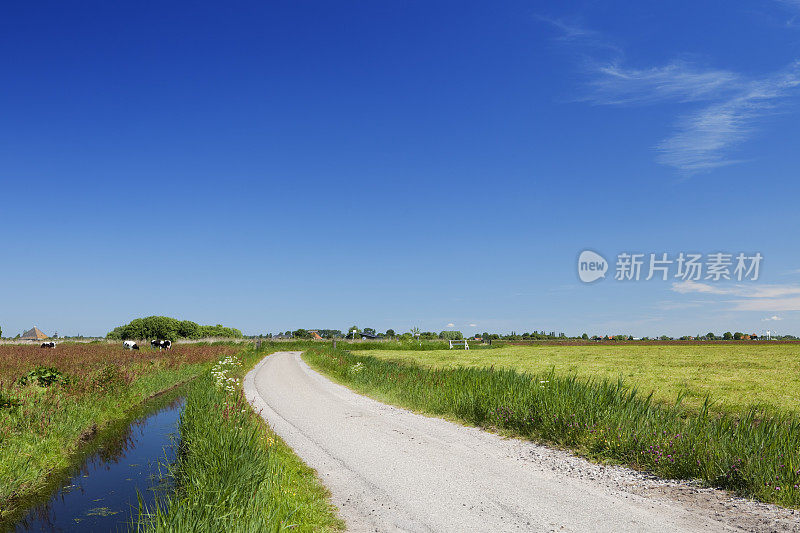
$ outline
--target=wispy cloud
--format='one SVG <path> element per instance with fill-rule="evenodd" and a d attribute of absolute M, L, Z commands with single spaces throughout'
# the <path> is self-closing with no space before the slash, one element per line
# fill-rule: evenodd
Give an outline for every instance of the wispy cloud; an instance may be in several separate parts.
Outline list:
<path fill-rule="evenodd" d="M 747 82 L 743 88 L 734 95 L 692 113 L 679 120 L 674 134 L 657 145 L 660 154 L 657 161 L 689 173 L 733 164 L 741 161 L 730 157 L 731 148 L 750 137 L 757 130 L 759 119 L 776 112 L 781 100 L 789 95 L 800 86 L 800 62 L 796 62 L 784 71 L 761 80 Z"/>
<path fill-rule="evenodd" d="M 777 112 L 784 100 L 800 91 L 800 61 L 796 61 L 780 71 L 767 74 L 759 78 L 749 77 L 727 70 L 702 67 L 683 61 L 673 61 L 665 65 L 636 68 L 626 66 L 621 53 L 612 61 L 603 62 L 591 57 L 585 63 L 587 73 L 590 77 L 588 94 L 582 100 L 602 105 L 651 105 L 665 103 L 695 105 L 694 109 L 677 118 L 672 135 L 655 144 L 656 161 L 687 174 L 691 174 L 741 162 L 732 153 L 735 147 L 751 137 L 758 129 L 763 118 Z M 543 19 L 559 29 L 562 35 L 559 40 L 593 46 L 595 50 L 605 46 L 600 36 L 595 32 L 548 19 Z M 784 0 L 788 3 L 800 6 L 800 0 Z"/>
<path fill-rule="evenodd" d="M 778 321 L 783 320 L 782 317 L 775 315 L 774 315 L 770 317 L 763 318 L 762 321 Z"/>
<path fill-rule="evenodd" d="M 741 83 L 741 77 L 735 73 L 724 70 L 702 70 L 684 62 L 674 62 L 665 66 L 642 69 L 625 68 L 617 64 L 595 66 L 597 77 L 590 82 L 593 92 L 587 99 L 599 104 L 612 105 L 635 104 L 650 104 L 668 100 L 674 100 L 680 102 L 693 102 L 707 100 L 731 94 Z"/>
<path fill-rule="evenodd" d="M 692 293 L 715 294 L 730 294 L 729 290 L 709 284 L 695 281 L 687 280 L 688 281 L 673 282 L 671 290 L 683 294 Z"/>
<path fill-rule="evenodd" d="M 741 284 L 722 286 L 718 286 L 697 281 L 687 280 L 687 281 L 673 282 L 671 290 L 682 294 L 695 293 L 725 295 L 730 295 L 751 298 L 779 298 L 794 295 L 800 295 L 800 286 L 794 285 L 765 284 L 759 285 L 747 285 Z"/>
<path fill-rule="evenodd" d="M 707 102 L 704 106 L 681 117 L 675 125 L 675 133 L 656 145 L 657 161 L 687 173 L 702 171 L 742 161 L 731 157 L 731 148 L 752 136 L 757 129 L 759 120 L 777 111 L 782 100 L 792 95 L 800 85 L 800 62 L 794 62 L 784 70 L 759 79 L 746 79 L 736 73 L 724 70 L 698 68 L 684 62 L 674 62 L 665 66 L 646 69 L 629 69 L 616 64 L 597 67 L 595 71 L 596 78 L 591 81 L 592 94 L 587 98 L 596 103 L 607 105 L 655 104 L 666 102 L 690 103 Z"/>
<path fill-rule="evenodd" d="M 724 295 L 732 297 L 728 302 L 734 304 L 733 311 L 800 311 L 800 285 L 783 285 L 771 284 L 752 286 L 739 284 L 732 286 L 719 286 L 693 281 L 673 282 L 672 290 L 681 294 L 691 293 L 713 295 Z"/>

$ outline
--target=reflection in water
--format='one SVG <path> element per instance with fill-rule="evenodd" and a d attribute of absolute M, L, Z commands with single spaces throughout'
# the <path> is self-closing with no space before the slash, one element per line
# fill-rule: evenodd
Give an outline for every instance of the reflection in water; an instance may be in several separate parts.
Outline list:
<path fill-rule="evenodd" d="M 177 438 L 177 425 L 185 398 L 162 398 L 149 404 L 150 413 L 138 413 L 139 418 L 103 431 L 93 443 L 88 456 L 80 467 L 70 473 L 70 477 L 58 486 L 49 498 L 32 508 L 16 526 L 15 532 L 44 531 L 66 532 L 70 531 L 91 532 L 126 531 L 138 509 L 137 490 L 148 506 L 154 502 L 158 492 L 167 488 L 168 480 L 162 464 L 174 461 L 173 441 Z"/>

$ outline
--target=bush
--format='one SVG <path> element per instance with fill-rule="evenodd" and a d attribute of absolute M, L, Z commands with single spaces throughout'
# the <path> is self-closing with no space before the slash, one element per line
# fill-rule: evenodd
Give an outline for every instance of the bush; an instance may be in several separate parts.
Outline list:
<path fill-rule="evenodd" d="M 23 386 L 33 382 L 42 387 L 48 387 L 53 384 L 63 384 L 67 382 L 67 379 L 60 371 L 53 367 L 38 366 L 38 367 L 19 378 L 18 383 Z"/>
<path fill-rule="evenodd" d="M 223 326 L 219 323 L 215 326 L 202 326 L 194 322 L 186 320 L 179 320 L 174 318 L 161 316 L 152 316 L 143 318 L 136 318 L 126 325 L 117 327 L 107 334 L 108 339 L 124 340 L 133 339 L 166 339 L 174 341 L 179 338 L 188 338 L 193 339 L 209 337 L 241 338 L 242 334 L 240 330 Z"/>

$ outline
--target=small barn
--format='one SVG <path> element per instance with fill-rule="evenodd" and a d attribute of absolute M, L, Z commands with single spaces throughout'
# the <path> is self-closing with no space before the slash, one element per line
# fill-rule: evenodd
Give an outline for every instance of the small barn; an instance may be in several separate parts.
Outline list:
<path fill-rule="evenodd" d="M 49 337 L 35 326 L 29 330 L 24 332 L 20 337 L 20 339 L 27 340 L 41 340 L 49 338 Z"/>

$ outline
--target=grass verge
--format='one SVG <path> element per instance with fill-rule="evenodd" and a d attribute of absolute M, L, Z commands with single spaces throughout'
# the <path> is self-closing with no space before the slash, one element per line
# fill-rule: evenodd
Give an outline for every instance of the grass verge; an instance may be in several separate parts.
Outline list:
<path fill-rule="evenodd" d="M 686 410 L 679 401 L 672 405 L 654 402 L 651 395 L 643 396 L 619 380 L 581 380 L 574 376 L 562 376 L 553 372 L 530 374 L 511 369 L 477 368 L 433 368 L 318 347 L 306 351 L 304 358 L 311 366 L 355 390 L 383 401 L 433 415 L 451 418 L 470 424 L 571 449 L 591 459 L 625 464 L 667 478 L 700 480 L 709 485 L 731 490 L 741 495 L 793 507 L 800 507 L 800 420 L 794 414 L 768 413 L 753 408 L 737 414 L 711 413 L 708 400 L 698 409 Z"/>
<path fill-rule="evenodd" d="M 344 528 L 328 498 L 328 492 L 317 479 L 314 471 L 308 467 L 269 428 L 245 400 L 241 387 L 241 376 L 269 351 L 248 349 L 238 356 L 222 360 L 192 385 L 180 423 L 180 443 L 177 461 L 169 467 L 175 486 L 175 492 L 151 509 L 140 508 L 137 530 L 147 532 L 183 531 L 204 532 L 233 531 L 246 532 L 269 532 L 290 529 L 297 531 L 339 531 Z"/>

